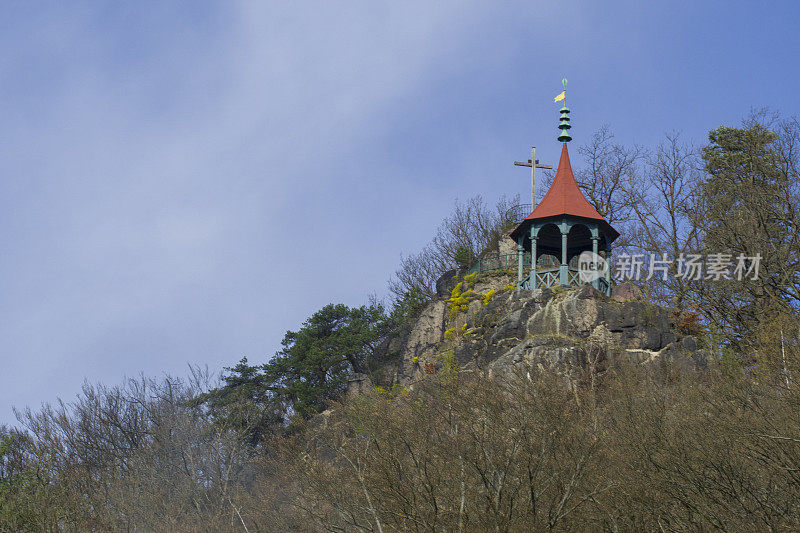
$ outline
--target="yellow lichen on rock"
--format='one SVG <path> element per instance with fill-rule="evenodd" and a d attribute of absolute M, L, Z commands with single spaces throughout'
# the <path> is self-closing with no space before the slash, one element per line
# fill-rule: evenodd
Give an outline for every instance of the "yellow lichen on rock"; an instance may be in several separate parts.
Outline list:
<path fill-rule="evenodd" d="M 494 288 L 484 294 L 477 292 L 474 288 L 478 279 L 478 272 L 464 276 L 463 280 L 456 285 L 451 292 L 451 294 L 447 301 L 449 305 L 449 318 L 453 319 L 461 312 L 465 312 L 469 310 L 469 304 L 476 300 L 480 300 L 487 306 L 498 291 Z"/>

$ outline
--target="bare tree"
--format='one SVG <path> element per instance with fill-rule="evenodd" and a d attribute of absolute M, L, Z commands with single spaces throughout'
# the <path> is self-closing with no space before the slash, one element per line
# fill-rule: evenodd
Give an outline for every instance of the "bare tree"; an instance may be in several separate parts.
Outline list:
<path fill-rule="evenodd" d="M 142 529 L 179 531 L 191 529 L 246 530 L 250 519 L 242 502 L 246 493 L 244 482 L 250 459 L 244 436 L 228 427 L 218 425 L 201 409 L 189 407 L 189 400 L 209 385 L 207 373 L 195 372 L 189 381 L 166 377 L 161 381 L 144 378 L 132 379 L 119 388 L 85 384 L 81 395 L 74 403 L 60 402 L 35 412 L 27 409 L 17 414 L 26 430 L 27 467 L 41 482 L 30 486 L 29 496 L 39 503 L 52 502 L 35 516 L 37 530 L 87 529 L 118 530 Z"/>
<path fill-rule="evenodd" d="M 593 134 L 588 143 L 579 147 L 578 151 L 584 158 L 587 164 L 576 173 L 576 180 L 587 198 L 612 226 L 616 224 L 622 225 L 631 220 L 632 200 L 626 192 L 625 186 L 638 176 L 640 163 L 646 152 L 636 145 L 629 147 L 614 143 L 614 136 L 607 124 Z"/>
<path fill-rule="evenodd" d="M 437 230 L 436 236 L 420 252 L 402 258 L 400 267 L 389 282 L 389 289 L 396 299 L 406 298 L 410 294 L 418 294 L 421 299 L 426 300 L 435 296 L 436 290 L 435 284 L 437 279 L 447 271 L 459 267 L 460 253 L 465 258 L 476 258 L 487 250 L 496 249 L 499 241 L 515 221 L 513 208 L 520 202 L 518 197 L 511 198 L 501 197 L 493 207 L 488 206 L 480 196 L 476 196 L 463 203 L 457 201 L 453 213 L 444 219 Z"/>
<path fill-rule="evenodd" d="M 522 375 L 503 385 L 481 376 L 462 376 L 428 384 L 416 393 L 400 393 L 392 399 L 380 394 L 362 397 L 344 406 L 307 440 L 298 455 L 304 459 L 292 469 L 302 485 L 298 506 L 324 530 L 400 531 L 461 530 L 523 531 L 561 528 L 565 523 L 584 524 L 579 512 L 610 487 L 606 481 L 597 478 L 600 441 L 592 435 L 592 423 L 574 402 L 572 393 L 545 375 L 532 383 Z"/>
<path fill-rule="evenodd" d="M 689 294 L 692 289 L 691 280 L 678 274 L 679 258 L 698 252 L 701 233 L 698 215 L 701 201 L 698 189 L 700 181 L 699 164 L 696 152 L 693 148 L 682 141 L 678 133 L 669 133 L 656 149 L 646 157 L 642 176 L 631 176 L 624 184 L 623 194 L 628 200 L 635 231 L 628 250 L 633 253 L 641 253 L 646 257 L 664 261 L 669 270 L 656 272 L 648 266 L 648 279 L 644 286 L 650 298 L 683 311 L 687 307 Z"/>

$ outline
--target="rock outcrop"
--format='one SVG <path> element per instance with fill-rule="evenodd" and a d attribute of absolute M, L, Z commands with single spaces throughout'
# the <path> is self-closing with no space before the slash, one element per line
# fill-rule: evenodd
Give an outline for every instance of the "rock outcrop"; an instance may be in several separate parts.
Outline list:
<path fill-rule="evenodd" d="M 404 336 L 392 343 L 396 358 L 383 371 L 384 379 L 391 383 L 410 384 L 442 368 L 447 361 L 456 361 L 461 369 L 485 369 L 494 374 L 545 368 L 568 374 L 585 371 L 590 364 L 595 368 L 606 368 L 622 361 L 635 364 L 652 364 L 659 361 L 677 363 L 684 368 L 703 368 L 707 357 L 694 337 L 682 334 L 677 330 L 673 314 L 670 310 L 643 300 L 637 287 L 620 284 L 609 298 L 589 285 L 573 288 L 515 290 L 515 278 L 507 271 L 498 271 L 464 277 L 463 272 L 451 271 L 437 283 L 438 298 L 428 304 Z"/>

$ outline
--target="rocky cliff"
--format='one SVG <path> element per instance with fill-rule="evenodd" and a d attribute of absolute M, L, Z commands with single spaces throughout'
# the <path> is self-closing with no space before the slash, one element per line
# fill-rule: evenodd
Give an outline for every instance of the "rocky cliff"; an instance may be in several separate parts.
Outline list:
<path fill-rule="evenodd" d="M 437 298 L 430 302 L 402 335 L 392 340 L 387 351 L 393 355 L 380 368 L 380 382 L 408 385 L 440 370 L 446 365 L 456 363 L 462 369 L 485 369 L 492 373 L 512 372 L 518 369 L 553 369 L 570 375 L 589 368 L 601 369 L 622 361 L 637 364 L 653 364 L 660 361 L 676 363 L 683 367 L 700 368 L 705 366 L 706 354 L 695 338 L 677 329 L 673 311 L 643 300 L 639 291 L 629 284 L 622 284 L 608 297 L 588 285 L 574 288 L 515 290 L 515 274 L 505 271 L 495 271 L 466 277 L 462 273 L 451 272 L 442 277 L 437 285 Z"/>

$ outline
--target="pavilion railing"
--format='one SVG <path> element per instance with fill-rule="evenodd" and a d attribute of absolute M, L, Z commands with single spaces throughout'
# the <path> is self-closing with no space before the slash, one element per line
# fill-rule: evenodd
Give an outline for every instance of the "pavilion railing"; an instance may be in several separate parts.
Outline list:
<path fill-rule="evenodd" d="M 577 270 L 573 270 L 569 269 L 568 272 L 568 283 L 570 286 L 575 285 L 579 285 L 584 284 L 580 278 L 580 274 Z"/>
<path fill-rule="evenodd" d="M 551 268 L 540 271 L 538 269 L 536 273 L 537 287 L 555 287 L 560 285 L 560 266 L 555 268 Z"/>
<path fill-rule="evenodd" d="M 480 258 L 473 263 L 467 273 L 471 275 L 474 271 L 479 273 L 499 269 L 518 269 L 518 253 L 495 255 Z M 541 255 L 537 265 L 537 269 L 543 268 L 556 267 L 560 264 L 556 258 L 550 255 Z M 526 272 L 531 269 L 531 254 L 528 252 L 523 255 L 523 267 Z"/>
<path fill-rule="evenodd" d="M 561 286 L 560 266 L 537 268 L 536 275 L 536 282 L 535 286 L 539 288 L 551 288 Z M 568 286 L 578 286 L 586 284 L 593 284 L 592 281 L 585 282 L 581 279 L 579 270 L 570 266 L 567 273 Z M 609 283 L 604 276 L 597 279 L 597 288 L 602 292 L 608 294 Z M 531 283 L 531 272 L 529 270 L 522 283 L 522 288 L 530 290 L 533 286 Z"/>
<path fill-rule="evenodd" d="M 511 254 L 497 255 L 480 258 L 472 265 L 468 271 L 468 274 L 485 272 L 492 270 L 517 268 L 518 264 L 518 253 Z M 523 261 L 526 265 L 530 266 L 530 252 L 524 255 Z"/>

